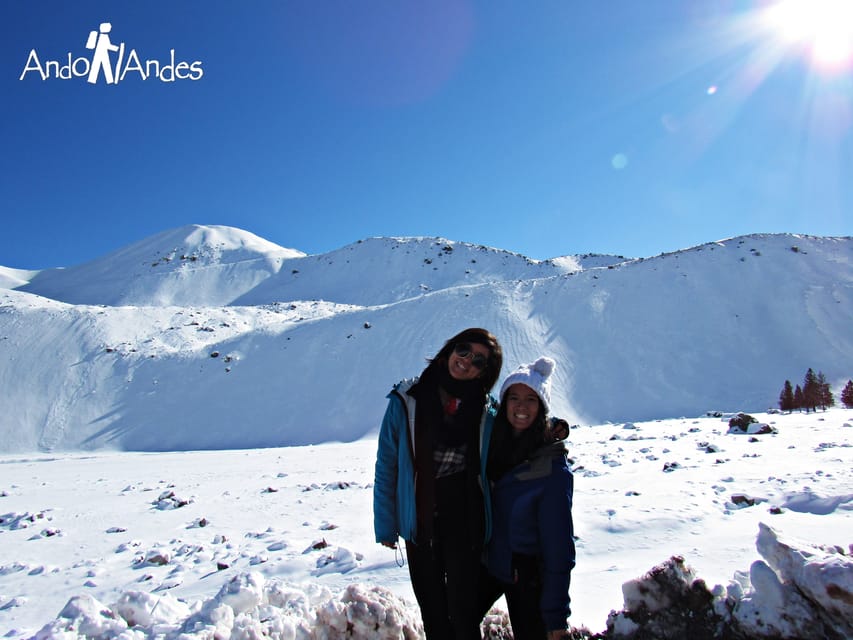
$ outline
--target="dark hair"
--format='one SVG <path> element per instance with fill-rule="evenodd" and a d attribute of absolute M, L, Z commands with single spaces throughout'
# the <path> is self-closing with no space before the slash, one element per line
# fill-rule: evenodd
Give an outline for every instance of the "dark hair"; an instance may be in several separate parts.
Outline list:
<path fill-rule="evenodd" d="M 486 367 L 478 379 L 482 382 L 484 393 L 489 392 L 495 384 L 499 376 L 502 365 L 502 349 L 496 337 L 487 330 L 480 328 L 468 328 L 449 339 L 435 357 L 431 359 L 430 363 L 446 364 L 456 344 L 461 343 L 476 343 L 486 346 L 489 350 L 489 355 Z"/>
<path fill-rule="evenodd" d="M 489 449 L 487 465 L 487 476 L 494 481 L 519 464 L 526 460 L 545 443 L 546 422 L 547 418 L 544 404 L 539 399 L 539 411 L 533 424 L 517 436 L 513 436 L 513 430 L 508 418 L 507 407 L 506 403 L 502 399 L 494 424 Z"/>

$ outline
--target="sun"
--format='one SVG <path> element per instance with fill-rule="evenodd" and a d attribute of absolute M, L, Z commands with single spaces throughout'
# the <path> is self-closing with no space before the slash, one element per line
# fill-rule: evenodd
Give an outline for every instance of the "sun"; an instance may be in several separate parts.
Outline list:
<path fill-rule="evenodd" d="M 836 70 L 850 67 L 853 63 L 853 0 L 783 0 L 766 9 L 765 18 L 767 25 L 773 30 L 787 43 L 805 46 L 811 60 L 821 70 Z"/>

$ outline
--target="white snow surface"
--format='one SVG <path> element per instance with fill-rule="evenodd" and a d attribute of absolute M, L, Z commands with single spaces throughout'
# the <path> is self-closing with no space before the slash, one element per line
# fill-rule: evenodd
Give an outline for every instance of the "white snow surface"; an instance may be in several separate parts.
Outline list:
<path fill-rule="evenodd" d="M 73 638 L 214 637 L 248 638 L 260 628 L 284 638 L 416 638 L 420 623 L 406 569 L 392 551 L 375 543 L 372 528 L 372 487 L 376 439 L 366 438 L 354 442 L 247 450 L 166 452 L 106 452 L 0 456 L 0 635 L 9 638 Z M 740 595 L 742 616 L 785 629 L 785 602 L 793 576 L 817 593 L 851 593 L 853 525 L 853 410 L 835 409 L 815 414 L 755 414 L 758 419 L 774 426 L 779 433 L 756 436 L 729 434 L 726 416 L 576 427 L 568 438 L 575 478 L 574 516 L 577 540 L 577 565 L 572 575 L 572 624 L 603 632 L 609 611 L 622 608 L 622 587 L 673 555 L 680 555 L 707 583 Z M 851 604 L 829 599 L 849 621 Z M 346 625 L 377 630 L 345 636 Z M 823 553 L 816 546 L 837 547 L 847 555 Z M 750 570 L 759 562 L 765 571 Z"/>
<path fill-rule="evenodd" d="M 786 378 L 798 384 L 808 366 L 825 373 L 836 394 L 853 373 L 853 239 L 775 234 L 733 238 L 643 260 L 590 255 L 536 262 L 509 252 L 437 238 L 372 238 L 317 257 L 280 247 L 239 229 L 197 225 L 169 231 L 84 265 L 35 272 L 0 267 L 0 636 L 11 638 L 257 637 L 263 633 L 280 638 L 419 637 L 419 620 L 405 566 L 373 540 L 371 490 L 378 427 L 391 385 L 420 371 L 448 337 L 467 326 L 483 326 L 496 333 L 504 348 L 504 375 L 544 354 L 557 362 L 552 393 L 553 412 L 580 426 L 571 430 L 578 560 L 572 579 L 572 624 L 603 631 L 608 612 L 622 607 L 622 586 L 673 555 L 681 555 L 701 578 L 743 598 L 743 615 L 784 627 L 790 580 L 849 597 L 853 496 L 853 413 L 840 408 L 817 414 L 769 415 Z M 745 410 L 777 429 L 777 434 L 728 434 L 728 412 Z M 820 555 L 835 546 L 845 554 Z"/>

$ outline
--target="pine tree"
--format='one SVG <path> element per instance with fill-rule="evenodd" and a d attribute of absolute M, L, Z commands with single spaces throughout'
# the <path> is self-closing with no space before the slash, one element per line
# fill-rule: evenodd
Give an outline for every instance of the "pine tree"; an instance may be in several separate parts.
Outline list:
<path fill-rule="evenodd" d="M 804 406 L 804 395 L 802 390 L 799 384 L 795 386 L 794 397 L 794 409 L 798 410 L 802 410 Z"/>
<path fill-rule="evenodd" d="M 841 400 L 846 408 L 853 408 L 853 380 L 848 380 L 847 383 L 843 389 L 841 395 Z"/>
<path fill-rule="evenodd" d="M 785 380 L 784 386 L 779 398 L 779 407 L 784 412 L 791 412 L 794 408 L 794 394 L 792 386 L 789 380 Z"/>
<path fill-rule="evenodd" d="M 817 384 L 818 396 L 817 394 L 818 405 L 825 411 L 826 409 L 835 405 L 835 401 L 830 386 L 826 381 L 826 379 L 823 373 L 819 372 L 817 376 Z"/>
<path fill-rule="evenodd" d="M 803 390 L 803 405 L 807 413 L 811 410 L 815 411 L 819 403 L 820 390 L 819 389 L 817 377 L 812 368 L 809 368 L 804 379 Z"/>

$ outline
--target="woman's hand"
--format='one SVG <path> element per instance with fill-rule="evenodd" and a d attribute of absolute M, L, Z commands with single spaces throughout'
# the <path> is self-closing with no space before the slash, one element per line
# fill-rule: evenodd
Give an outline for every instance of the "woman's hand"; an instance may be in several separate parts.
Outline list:
<path fill-rule="evenodd" d="M 381 542 L 382 545 L 391 549 L 396 549 L 397 547 L 396 542 L 384 541 Z"/>
<path fill-rule="evenodd" d="M 546 442 L 554 442 L 564 440 L 568 438 L 570 427 L 566 420 L 561 418 L 551 417 L 546 424 Z"/>

